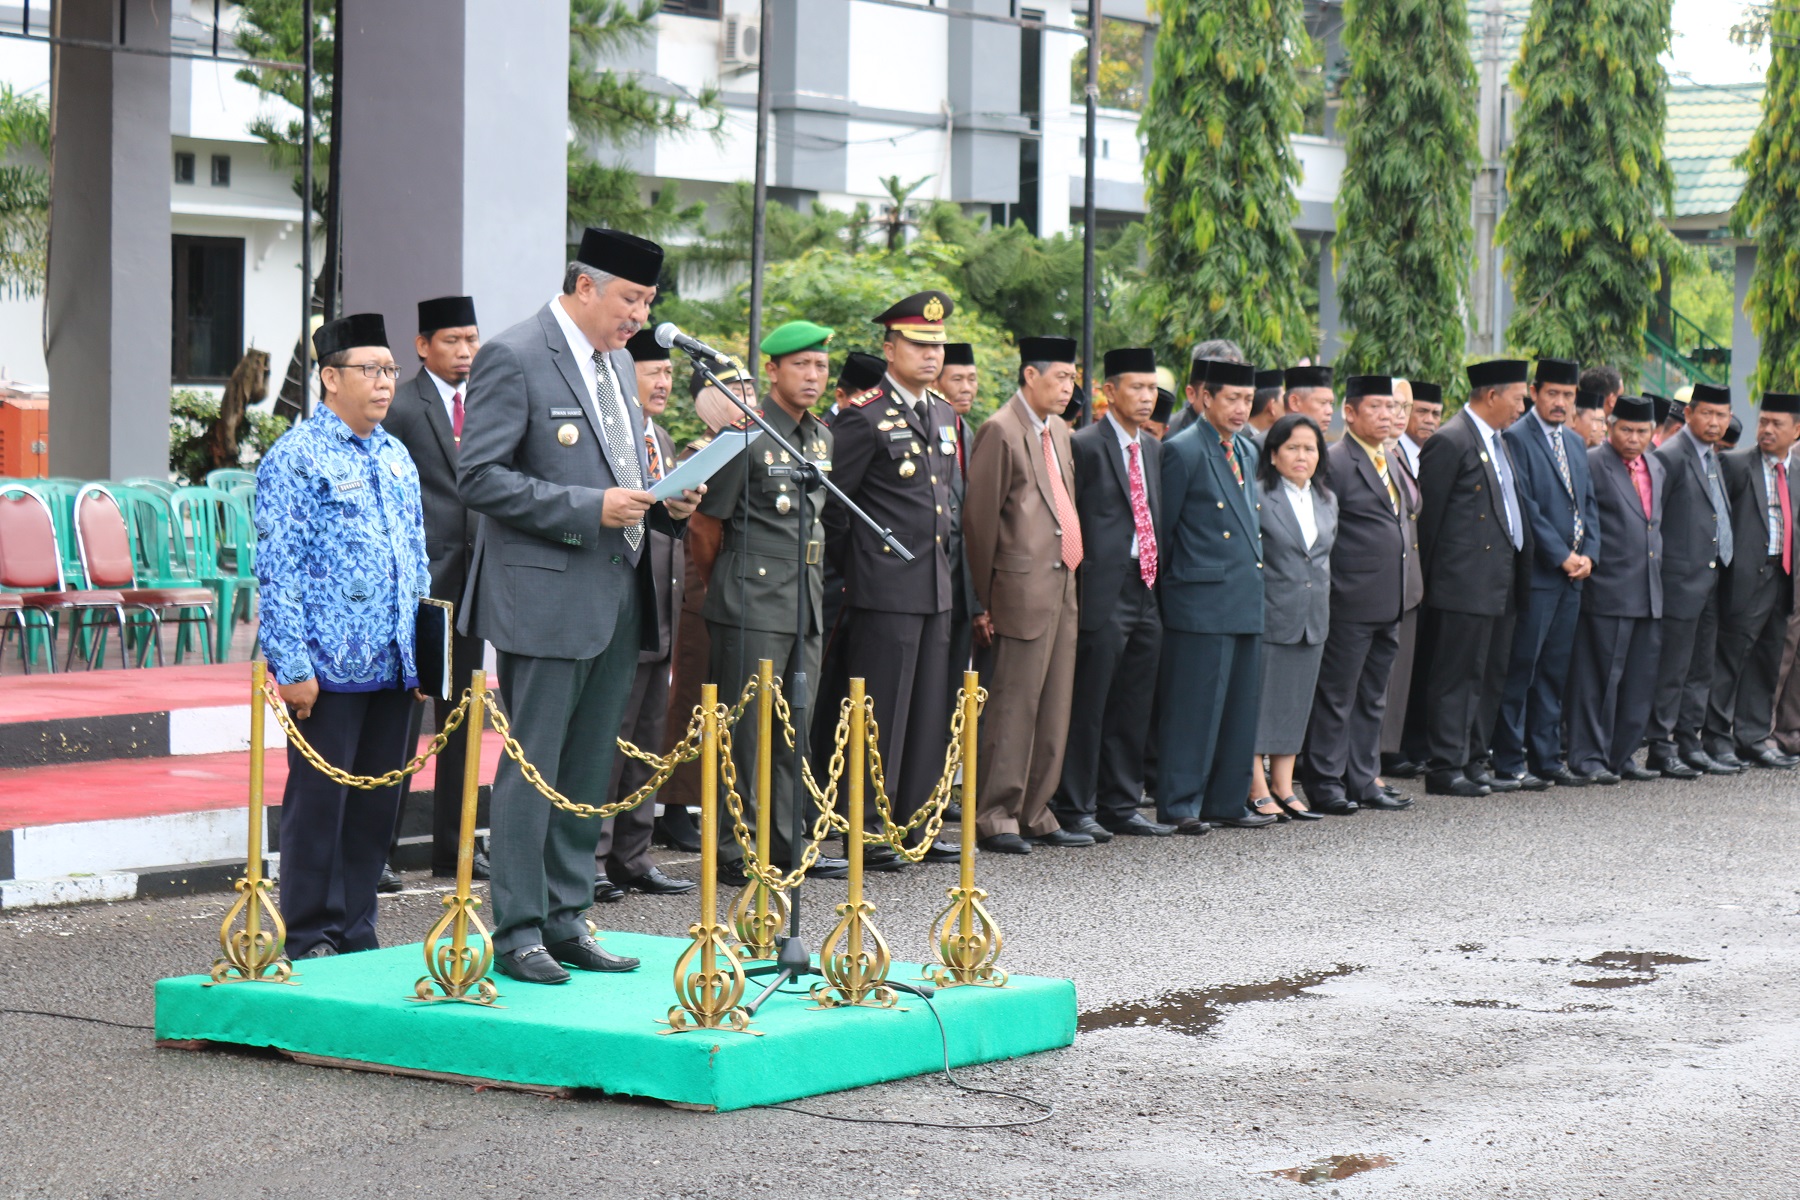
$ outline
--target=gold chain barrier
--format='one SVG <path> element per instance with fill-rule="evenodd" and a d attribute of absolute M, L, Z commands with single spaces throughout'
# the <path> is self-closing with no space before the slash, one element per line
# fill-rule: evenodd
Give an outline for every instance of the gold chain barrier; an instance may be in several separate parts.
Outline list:
<path fill-rule="evenodd" d="M 668 1010 L 665 1033 L 723 1029 L 760 1035 L 750 1028 L 750 1017 L 741 1004 L 747 981 L 742 966 L 728 946 L 728 928 L 717 920 L 718 793 L 720 764 L 730 762 L 728 736 L 722 739 L 722 720 L 728 716 L 717 701 L 717 684 L 702 684 L 700 712 L 701 732 L 701 911 L 699 921 L 688 929 L 691 942 L 674 967 L 674 986 L 679 1003 Z"/>
<path fill-rule="evenodd" d="M 237 899 L 227 912 L 220 929 L 221 957 L 211 965 L 209 985 L 242 982 L 289 983 L 294 970 L 285 955 L 285 925 L 263 869 L 264 781 L 265 777 L 264 710 L 261 698 L 265 693 L 266 664 L 260 661 L 252 663 L 252 700 L 250 716 L 250 765 L 248 811 L 248 849 L 245 875 L 236 881 Z M 241 915 L 245 924 L 241 930 L 235 927 Z"/>
<path fill-rule="evenodd" d="M 446 910 L 427 935 L 422 947 L 428 974 L 416 982 L 412 1000 L 424 1002 L 457 1002 L 492 1006 L 499 995 L 488 974 L 493 962 L 492 937 L 477 913 L 482 901 L 472 895 L 473 849 L 477 817 L 480 765 L 479 733 L 482 729 L 486 694 L 486 671 L 476 670 L 463 703 L 473 738 L 465 757 L 455 892 L 442 900 Z M 479 951 L 472 950 L 468 940 L 472 928 L 479 942 Z"/>
<path fill-rule="evenodd" d="M 995 964 L 1004 942 L 998 926 L 984 905 L 988 893 L 975 885 L 974 865 L 976 846 L 977 791 L 977 719 L 987 696 L 975 672 L 967 670 L 959 697 L 958 729 L 963 769 L 960 878 L 958 885 L 946 890 L 951 902 L 934 921 L 932 942 L 939 962 L 926 968 L 924 975 L 941 988 L 963 985 L 1005 986 L 1009 975 Z"/>
<path fill-rule="evenodd" d="M 731 925 L 739 943 L 734 950 L 745 961 L 774 959 L 777 951 L 775 934 L 787 921 L 791 908 L 785 890 L 774 885 L 765 869 L 772 851 L 772 730 L 775 693 L 772 660 L 761 659 L 758 666 L 757 683 L 758 757 L 757 766 L 757 814 L 754 853 L 745 852 L 745 862 L 755 862 L 759 870 L 747 873 L 747 881 L 731 907 Z M 741 806 L 735 811 L 741 826 Z"/>

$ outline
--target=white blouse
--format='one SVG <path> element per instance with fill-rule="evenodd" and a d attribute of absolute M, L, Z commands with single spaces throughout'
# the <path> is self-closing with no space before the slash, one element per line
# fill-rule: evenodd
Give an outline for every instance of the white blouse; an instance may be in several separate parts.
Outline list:
<path fill-rule="evenodd" d="M 1303 537 L 1306 549 L 1311 551 L 1318 537 L 1318 532 L 1314 504 L 1314 498 L 1309 481 L 1299 486 L 1283 476 L 1283 485 L 1288 500 L 1294 512 Z"/>

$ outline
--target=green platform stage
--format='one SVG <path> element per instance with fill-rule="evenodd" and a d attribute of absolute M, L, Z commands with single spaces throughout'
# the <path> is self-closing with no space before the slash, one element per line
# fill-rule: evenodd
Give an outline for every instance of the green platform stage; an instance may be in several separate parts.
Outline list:
<path fill-rule="evenodd" d="M 636 972 L 604 975 L 577 972 L 566 986 L 533 986 L 494 976 L 501 995 L 495 1008 L 407 1000 L 425 967 L 418 944 L 303 962 L 294 986 L 242 983 L 204 988 L 205 975 L 163 979 L 156 986 L 155 1030 L 158 1040 L 270 1047 L 312 1059 L 542 1087 L 590 1089 L 726 1111 L 930 1073 L 942 1068 L 943 1052 L 938 1027 L 923 999 L 901 993 L 904 1012 L 863 1008 L 818 1010 L 805 995 L 776 994 L 761 1008 L 753 1025 L 763 1037 L 720 1031 L 667 1034 L 659 1023 L 673 1001 L 672 970 L 687 940 L 625 933 L 604 933 L 607 950 L 643 959 Z M 1015 976 L 1004 990 L 971 986 L 939 990 L 933 998 L 947 1031 L 952 1066 L 1000 1060 L 1072 1044 L 1078 1011 L 1073 983 L 1060 979 Z M 895 964 L 891 977 L 912 983 L 920 974 L 916 964 Z"/>

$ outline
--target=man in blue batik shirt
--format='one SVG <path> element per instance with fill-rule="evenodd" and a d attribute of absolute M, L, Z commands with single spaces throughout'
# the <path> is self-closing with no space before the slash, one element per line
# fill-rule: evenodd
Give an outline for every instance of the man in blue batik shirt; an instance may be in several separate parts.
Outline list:
<path fill-rule="evenodd" d="M 357 314 L 324 324 L 313 335 L 324 405 L 278 440 L 259 466 L 255 513 L 261 608 L 260 641 L 272 675 L 304 738 L 331 764 L 361 775 L 382 775 L 406 762 L 408 717 L 417 691 L 414 616 L 430 585 L 417 471 L 404 446 L 379 427 L 394 393 L 398 373 L 379 314 Z M 399 788 L 361 791 L 336 784 L 312 767 L 291 744 L 281 816 L 281 902 L 290 957 L 314 957 L 376 948 L 376 888 L 397 816 Z"/>

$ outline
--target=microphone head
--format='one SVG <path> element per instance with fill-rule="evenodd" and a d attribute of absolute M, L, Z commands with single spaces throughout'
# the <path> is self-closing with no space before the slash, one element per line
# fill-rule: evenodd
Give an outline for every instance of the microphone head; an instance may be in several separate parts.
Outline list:
<path fill-rule="evenodd" d="M 678 326 L 672 322 L 664 322 L 656 327 L 654 334 L 654 339 L 658 345 L 666 349 L 673 348 L 680 333 Z"/>

